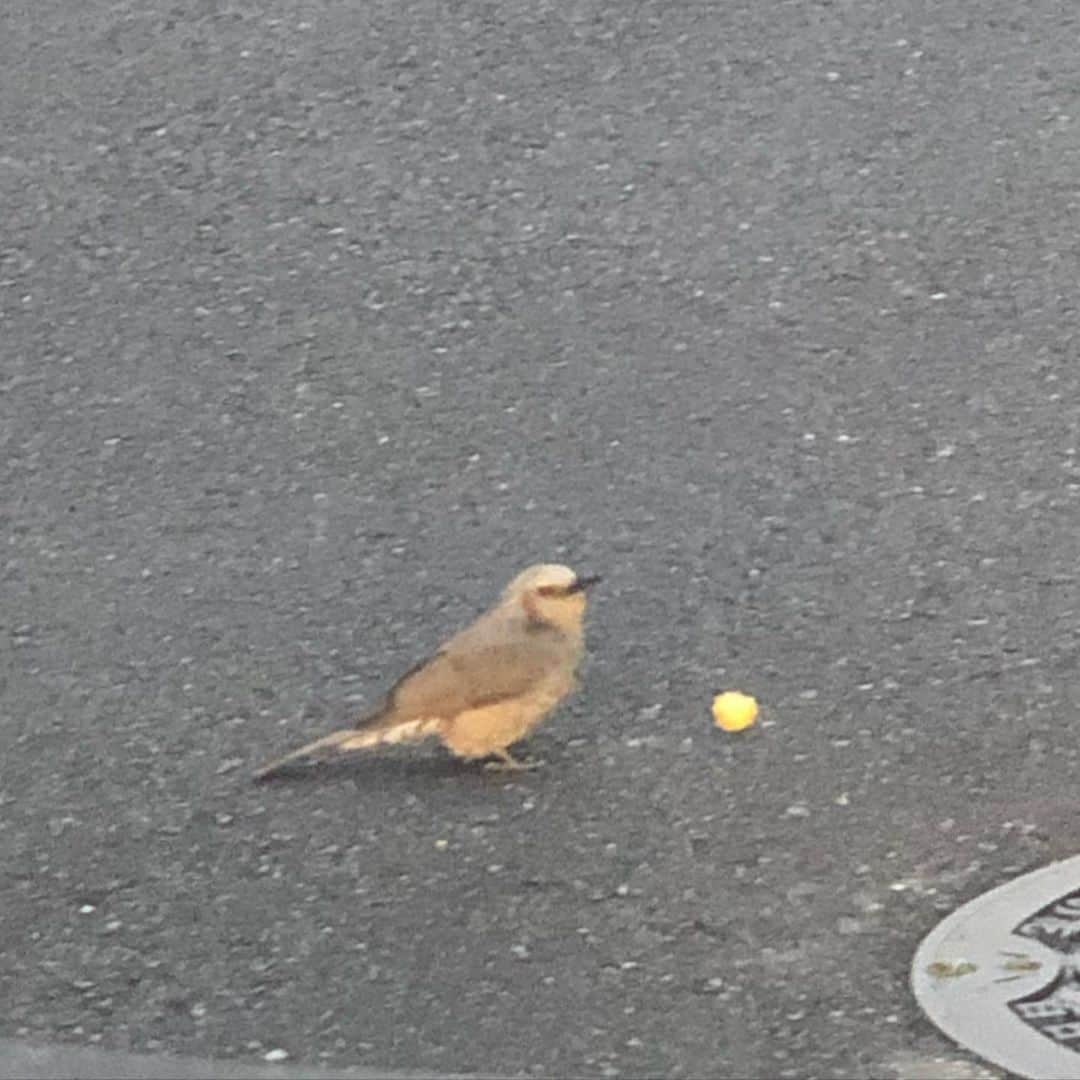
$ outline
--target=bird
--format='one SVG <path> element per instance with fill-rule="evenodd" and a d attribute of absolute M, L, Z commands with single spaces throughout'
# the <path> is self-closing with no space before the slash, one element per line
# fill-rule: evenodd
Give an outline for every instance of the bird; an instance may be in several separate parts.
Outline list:
<path fill-rule="evenodd" d="M 584 618 L 587 606 L 586 591 L 601 580 L 599 575 L 581 576 L 566 565 L 545 563 L 528 567 L 510 581 L 493 607 L 446 641 L 432 656 L 411 668 L 355 726 L 338 730 L 265 765 L 255 773 L 255 780 L 267 780 L 291 765 L 332 760 L 341 755 L 386 744 L 412 743 L 435 736 L 457 757 L 468 760 L 495 758 L 488 768 L 514 770 L 535 767 L 535 763 L 518 761 L 508 749 L 531 731 L 577 687 L 577 669 L 584 653 Z"/>

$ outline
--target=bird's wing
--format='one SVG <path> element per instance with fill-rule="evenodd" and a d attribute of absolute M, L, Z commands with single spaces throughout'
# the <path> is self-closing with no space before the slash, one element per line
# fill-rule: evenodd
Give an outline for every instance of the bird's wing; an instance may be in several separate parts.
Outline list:
<path fill-rule="evenodd" d="M 464 711 L 489 705 L 524 694 L 553 672 L 565 658 L 547 641 L 524 638 L 510 641 L 486 641 L 452 647 L 453 643 L 409 671 L 393 686 L 376 712 L 360 722 L 360 726 L 428 717 L 450 718 Z"/>

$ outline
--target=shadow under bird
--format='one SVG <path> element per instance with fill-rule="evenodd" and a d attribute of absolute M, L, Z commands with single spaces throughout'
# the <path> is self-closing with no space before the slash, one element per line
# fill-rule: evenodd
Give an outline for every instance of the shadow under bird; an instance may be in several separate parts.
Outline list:
<path fill-rule="evenodd" d="M 352 727 L 336 731 L 266 765 L 254 777 L 264 780 L 295 764 L 323 761 L 379 745 L 415 742 L 437 736 L 452 753 L 463 759 L 497 758 L 496 767 L 510 769 L 529 767 L 511 756 L 509 747 L 523 738 L 576 688 L 576 672 L 583 655 L 586 589 L 600 580 L 599 576 L 580 577 L 569 567 L 557 564 L 537 564 L 521 572 L 506 587 L 495 605 L 450 639 L 433 656 L 412 668 L 394 685 L 375 708 Z"/>

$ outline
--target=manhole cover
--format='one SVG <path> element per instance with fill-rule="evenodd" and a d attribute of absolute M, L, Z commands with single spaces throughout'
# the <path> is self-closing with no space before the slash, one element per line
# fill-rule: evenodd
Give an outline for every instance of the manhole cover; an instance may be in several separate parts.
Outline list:
<path fill-rule="evenodd" d="M 1023 876 L 980 896 L 948 916 L 922 941 L 912 964 L 912 984 L 916 999 L 932 1021 L 954 1041 L 1009 1071 L 1025 1077 L 1080 1080 L 1080 859 L 1079 855 Z"/>

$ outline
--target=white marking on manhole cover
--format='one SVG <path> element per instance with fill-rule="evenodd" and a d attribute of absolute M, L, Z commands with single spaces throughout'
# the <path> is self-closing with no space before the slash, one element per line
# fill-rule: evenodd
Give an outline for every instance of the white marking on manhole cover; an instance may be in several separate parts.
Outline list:
<path fill-rule="evenodd" d="M 1011 1072 L 1024 1077 L 1080 1080 L 1080 855 L 1022 876 L 986 893 L 948 915 L 920 944 L 912 964 L 911 981 L 917 1001 L 933 1022 L 954 1041 Z"/>

